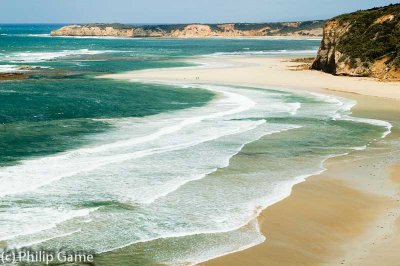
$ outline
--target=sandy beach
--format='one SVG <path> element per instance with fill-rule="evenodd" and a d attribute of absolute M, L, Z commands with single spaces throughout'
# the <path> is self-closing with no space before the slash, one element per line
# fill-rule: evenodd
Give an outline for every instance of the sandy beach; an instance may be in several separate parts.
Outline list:
<path fill-rule="evenodd" d="M 258 218 L 261 230 L 267 239 L 264 243 L 246 250 L 226 255 L 201 264 L 204 265 L 393 265 L 397 265 L 400 258 L 397 251 L 400 246 L 399 232 L 400 228 L 400 167 L 398 163 L 400 158 L 399 141 L 399 118 L 400 83 L 381 82 L 367 78 L 338 77 L 319 72 L 307 70 L 294 70 L 301 63 L 292 63 L 290 58 L 237 56 L 235 57 L 205 57 L 194 60 L 202 66 L 195 67 L 139 71 L 105 76 L 103 77 L 138 81 L 169 82 L 177 83 L 230 84 L 262 88 L 275 88 L 309 90 L 336 95 L 357 100 L 358 104 L 352 109 L 354 116 L 381 119 L 391 122 L 394 127 L 391 134 L 384 139 L 375 141 L 366 149 L 328 160 L 325 164 L 327 170 L 322 174 L 310 177 L 304 182 L 293 187 L 292 194 L 287 198 L 265 209 Z"/>
<path fill-rule="evenodd" d="M 231 84 L 260 87 L 267 86 L 276 86 L 284 88 L 301 88 L 307 90 L 325 90 L 351 93 L 400 100 L 400 96 L 399 83 L 391 82 L 381 82 L 368 78 L 362 78 L 356 77 L 352 78 L 328 75 L 317 71 L 292 71 L 291 69 L 302 64 L 291 62 L 290 57 L 286 58 L 275 58 L 235 56 L 219 57 L 206 57 L 195 60 L 190 60 L 191 63 L 198 63 L 203 67 L 170 69 L 149 70 L 130 72 L 119 74 L 106 75 L 102 77 L 135 80 L 181 82 L 205 83 L 222 84 Z"/>

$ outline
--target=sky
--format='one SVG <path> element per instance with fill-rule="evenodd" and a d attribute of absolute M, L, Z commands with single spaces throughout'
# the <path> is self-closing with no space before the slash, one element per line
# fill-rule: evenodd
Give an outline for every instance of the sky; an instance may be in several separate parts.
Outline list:
<path fill-rule="evenodd" d="M 327 19 L 340 14 L 373 7 L 387 5 L 393 3 L 400 3 L 400 1 L 384 0 L 0 0 L 0 23 L 90 23 L 94 22 L 105 23 L 206 23 L 239 22 L 267 22 Z"/>

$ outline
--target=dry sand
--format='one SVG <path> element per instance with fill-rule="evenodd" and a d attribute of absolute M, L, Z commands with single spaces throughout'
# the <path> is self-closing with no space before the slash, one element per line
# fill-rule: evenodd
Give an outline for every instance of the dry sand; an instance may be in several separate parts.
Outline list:
<path fill-rule="evenodd" d="M 378 82 L 370 78 L 346 77 L 335 76 L 316 71 L 294 71 L 290 68 L 301 64 L 290 62 L 290 58 L 241 57 L 206 57 L 195 60 L 195 62 L 203 65 L 203 68 L 182 68 L 150 70 L 138 71 L 107 75 L 103 77 L 133 80 L 149 80 L 158 81 L 181 82 L 229 84 L 239 84 L 249 86 L 274 86 L 294 88 L 314 89 L 319 90 L 324 89 L 336 91 L 353 93 L 372 96 L 391 98 L 400 100 L 400 82 Z"/>
<path fill-rule="evenodd" d="M 400 135 L 398 123 L 390 134 L 385 140 L 378 141 L 365 150 L 354 152 L 348 155 L 328 160 L 325 165 L 327 169 L 323 174 L 310 177 L 304 182 L 295 186 L 289 197 L 265 209 L 259 217 L 261 231 L 268 238 L 264 243 L 246 250 L 220 257 L 201 264 L 206 265 L 264 265 L 268 266 L 319 265 L 400 265 L 400 180 L 399 149 L 397 145 Z M 110 78 L 144 81 L 225 84 L 232 84 L 245 86 L 295 88 L 330 93 L 358 100 L 358 105 L 353 109 L 354 115 L 386 120 L 399 123 L 400 83 L 386 83 L 367 78 L 337 77 L 314 71 L 293 71 L 291 67 L 300 65 L 285 58 L 245 57 L 209 57 L 196 60 L 204 66 L 197 68 L 166 69 L 138 71 L 104 76 Z"/>

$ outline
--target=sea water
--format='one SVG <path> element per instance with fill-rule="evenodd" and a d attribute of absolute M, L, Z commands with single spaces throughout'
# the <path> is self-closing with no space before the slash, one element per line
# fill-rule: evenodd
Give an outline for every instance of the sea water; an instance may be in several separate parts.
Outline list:
<path fill-rule="evenodd" d="M 102 79 L 95 78 L 102 74 L 144 69 L 191 66 L 186 60 L 196 56 L 214 56 L 243 54 L 268 56 L 297 54 L 314 55 L 319 44 L 319 40 L 241 39 L 139 39 L 50 37 L 49 32 L 60 25 L 0 25 L 0 72 L 27 72 L 29 79 L 0 82 L 0 241 L 10 248 L 89 250 L 101 255 L 96 259 L 100 265 L 118 265 L 191 264 L 247 248 L 267 240 L 259 231 L 256 216 L 262 209 L 288 196 L 293 185 L 324 170 L 323 162 L 329 158 L 367 147 L 375 140 L 390 134 L 391 124 L 384 121 L 353 117 L 351 111 L 354 101 L 338 97 L 272 88 L 264 89 L 244 87 L 189 84 L 153 84 Z M 21 70 L 20 65 L 35 68 Z"/>

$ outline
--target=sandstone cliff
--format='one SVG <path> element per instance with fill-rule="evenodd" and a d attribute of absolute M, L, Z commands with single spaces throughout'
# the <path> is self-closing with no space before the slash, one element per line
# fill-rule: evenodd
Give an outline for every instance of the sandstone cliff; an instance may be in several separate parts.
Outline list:
<path fill-rule="evenodd" d="M 76 25 L 72 25 L 70 26 L 62 27 L 62 28 L 52 32 L 51 33 L 52 36 L 105 36 L 126 37 L 133 37 L 134 35 L 134 29 L 116 29 L 110 26 L 110 27 L 87 26 Z"/>
<path fill-rule="evenodd" d="M 326 22 L 323 31 L 323 39 L 316 59 L 312 65 L 312 69 L 319 70 L 337 75 L 360 76 L 369 76 L 387 80 L 400 80 L 400 5 L 398 4 L 384 7 L 361 11 L 336 17 Z"/>
<path fill-rule="evenodd" d="M 281 35 L 284 36 L 308 36 L 313 37 L 322 36 L 322 29 L 323 21 L 308 21 L 304 22 L 274 23 L 259 23 L 261 24 L 247 23 L 215 24 L 193 24 L 171 25 L 157 25 L 137 26 L 117 24 L 102 24 L 72 25 L 66 26 L 51 32 L 51 36 L 98 36 L 129 37 L 133 38 L 142 37 L 177 38 L 193 38 L 216 37 L 242 37 L 273 36 Z"/>

